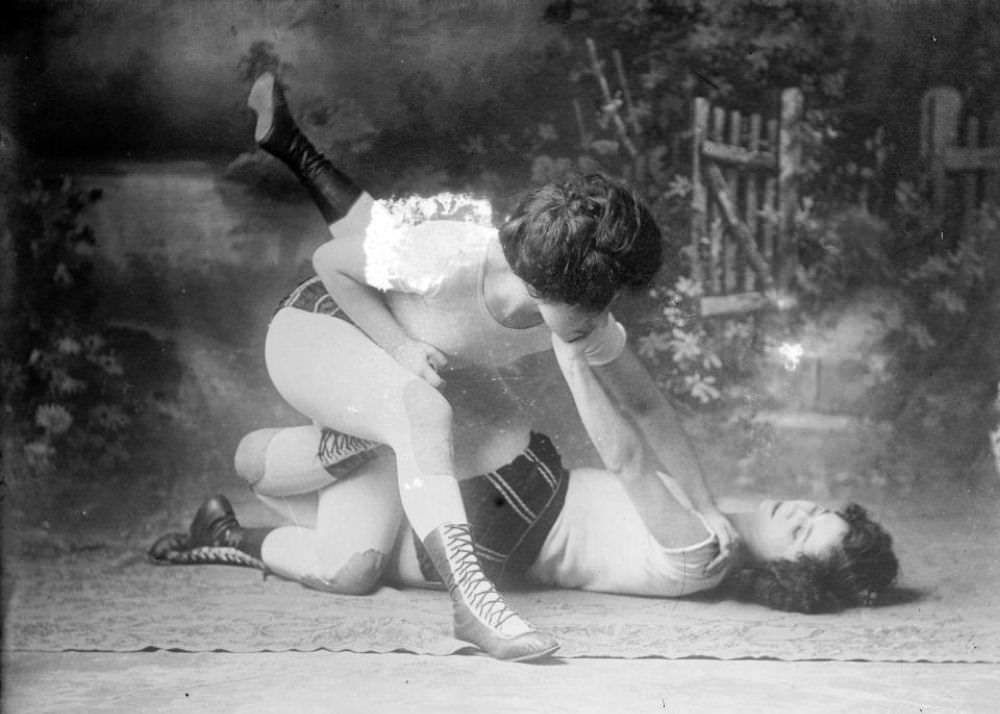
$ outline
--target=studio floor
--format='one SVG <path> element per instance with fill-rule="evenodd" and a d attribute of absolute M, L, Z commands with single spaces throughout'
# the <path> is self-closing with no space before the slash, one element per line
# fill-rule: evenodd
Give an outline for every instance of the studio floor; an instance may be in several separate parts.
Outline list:
<path fill-rule="evenodd" d="M 879 503 L 879 513 L 895 536 L 902 567 L 897 594 L 881 606 L 819 616 L 793 615 L 718 599 L 670 601 L 574 592 L 521 592 L 510 595 L 516 608 L 563 640 L 559 656 L 539 664 L 503 664 L 475 652 L 450 637 L 448 600 L 442 592 L 383 589 L 371 598 L 329 596 L 243 568 L 212 566 L 157 567 L 146 562 L 139 537 L 120 547 L 18 551 L 4 563 L 3 712 L 469 712 L 647 711 L 957 713 L 994 712 L 1000 692 L 1000 626 L 996 616 L 1000 577 L 1000 500 L 992 487 L 943 499 L 939 492 Z M 237 510 L 251 510 L 252 502 L 243 499 Z"/>
<path fill-rule="evenodd" d="M 694 712 L 910 714 L 994 712 L 1000 689 L 1000 674 L 993 664 L 735 660 L 577 658 L 538 665 L 500 663 L 483 656 L 436 656 L 401 653 L 367 654 L 322 652 L 226 653 L 188 653 L 158 651 L 127 653 L 7 653 L 4 712 L 221 712 L 246 714 L 272 712 L 367 714 L 375 712 L 424 712 L 466 714 L 470 712 Z"/>

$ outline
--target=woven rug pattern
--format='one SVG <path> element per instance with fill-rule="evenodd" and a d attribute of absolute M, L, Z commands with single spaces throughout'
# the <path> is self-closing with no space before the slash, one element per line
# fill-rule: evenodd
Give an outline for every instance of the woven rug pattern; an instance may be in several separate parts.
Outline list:
<path fill-rule="evenodd" d="M 4 649 L 27 651 L 136 651 L 145 649 L 248 652 L 321 650 L 367 652 L 403 651 L 440 655 L 458 652 L 467 646 L 450 636 L 450 604 L 445 592 L 383 588 L 371 597 L 338 596 L 314 591 L 250 569 L 221 566 L 154 566 L 139 552 L 91 551 L 54 558 L 7 563 L 4 572 L 6 602 Z M 996 618 L 1000 564 L 996 539 L 976 529 L 962 537 L 962 543 L 920 540 L 919 523 L 903 530 L 901 557 L 904 567 L 900 598 L 886 605 L 808 617 L 720 599 L 667 600 L 554 590 L 514 592 L 508 600 L 535 625 L 554 632 L 562 642 L 561 657 L 660 657 L 771 658 L 785 660 L 825 660 L 1000 662 L 1000 618 Z"/>

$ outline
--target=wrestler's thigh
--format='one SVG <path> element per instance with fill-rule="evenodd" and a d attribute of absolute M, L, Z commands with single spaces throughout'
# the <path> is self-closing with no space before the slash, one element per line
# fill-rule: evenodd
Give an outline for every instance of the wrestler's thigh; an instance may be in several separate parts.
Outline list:
<path fill-rule="evenodd" d="M 404 388 L 419 378 L 401 366 L 356 327 L 345 321 L 325 315 L 284 307 L 274 316 L 268 331 L 265 349 L 266 364 L 273 383 L 283 397 L 291 406 L 320 424 L 355 436 L 392 444 L 406 423 L 403 400 Z"/>
<path fill-rule="evenodd" d="M 283 525 L 292 525 L 315 530 L 316 525 L 318 492 L 299 494 L 288 496 L 267 496 L 255 492 L 256 498 L 270 510 L 281 518 Z"/>

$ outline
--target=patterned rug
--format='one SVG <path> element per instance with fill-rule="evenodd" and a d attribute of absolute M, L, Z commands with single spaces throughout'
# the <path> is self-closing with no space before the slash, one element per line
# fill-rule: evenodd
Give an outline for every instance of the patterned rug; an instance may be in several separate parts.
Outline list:
<path fill-rule="evenodd" d="M 127 652 L 149 649 L 201 652 L 313 651 L 406 652 L 443 655 L 467 649 L 450 635 L 450 605 L 445 592 L 383 588 L 370 598 L 328 595 L 245 568 L 218 566 L 154 566 L 139 552 L 111 553 L 103 549 L 35 561 L 5 563 L 5 649 L 36 652 L 87 651 Z M 847 660 L 957 662 L 1000 662 L 1000 618 L 996 618 L 1000 584 L 1000 564 L 995 517 L 955 525 L 939 522 L 930 531 L 919 521 L 894 528 L 904 569 L 898 593 L 883 606 L 815 616 L 781 613 L 756 606 L 717 599 L 665 600 L 552 590 L 511 593 L 508 599 L 525 617 L 560 637 L 562 657 L 769 658 L 784 660 Z"/>

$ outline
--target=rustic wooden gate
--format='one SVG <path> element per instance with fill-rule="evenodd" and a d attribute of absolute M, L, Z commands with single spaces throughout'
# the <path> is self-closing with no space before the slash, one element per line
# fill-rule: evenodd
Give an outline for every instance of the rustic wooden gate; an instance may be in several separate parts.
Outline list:
<path fill-rule="evenodd" d="M 982 203 L 988 201 L 1000 206 L 1000 111 L 984 122 L 973 116 L 963 117 L 963 104 L 961 94 L 952 87 L 935 87 L 925 92 L 921 104 L 921 156 L 928 164 L 932 205 L 937 213 L 943 214 L 947 211 L 959 215 L 962 225 L 974 218 L 975 213 Z"/>
<path fill-rule="evenodd" d="M 804 103 L 800 89 L 783 90 L 779 116 L 767 119 L 756 113 L 748 116 L 713 105 L 705 98 L 694 99 L 693 118 L 691 247 L 693 258 L 693 278 L 702 284 L 701 315 L 712 316 L 751 312 L 767 307 L 791 307 L 795 301 L 785 293 L 797 266 L 793 224 L 798 204 L 798 180 L 801 157 L 798 129 Z"/>
<path fill-rule="evenodd" d="M 793 307 L 796 301 L 786 292 L 797 267 L 794 222 L 799 200 L 798 188 L 801 160 L 799 129 L 803 108 L 802 91 L 793 88 L 782 91 L 780 113 L 772 118 L 726 110 L 702 98 L 694 99 L 692 137 L 692 209 L 691 238 L 693 277 L 702 287 L 701 316 L 745 313 L 771 307 Z M 601 116 L 631 160 L 631 177 L 647 175 L 667 147 L 647 147 L 629 92 L 621 56 L 616 50 L 611 53 L 619 86 L 614 92 L 593 40 L 588 38 L 586 44 L 592 73 L 601 91 Z M 589 151 L 593 138 L 585 123 L 580 101 L 573 101 L 582 147 Z"/>

